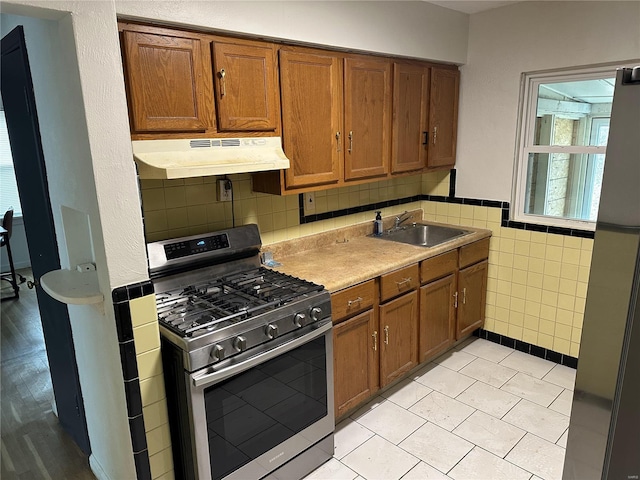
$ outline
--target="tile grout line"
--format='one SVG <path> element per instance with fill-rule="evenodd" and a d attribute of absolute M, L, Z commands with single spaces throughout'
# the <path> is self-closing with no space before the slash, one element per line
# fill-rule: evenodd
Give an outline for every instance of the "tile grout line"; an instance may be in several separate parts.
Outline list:
<path fill-rule="evenodd" d="M 378 404 L 372 411 L 383 403 L 389 401 L 391 405 L 404 410 L 414 415 L 425 422 L 413 430 L 396 443 L 389 440 L 383 436 L 371 430 L 351 416 L 347 417 L 368 432 L 373 435 L 343 455 L 341 459 L 335 459 L 350 470 L 355 472 L 359 476 L 363 476 L 341 461 L 346 457 L 376 436 L 382 440 L 390 443 L 418 462 L 399 478 L 403 478 L 413 469 L 422 462 L 440 472 L 442 471 L 399 445 L 416 433 L 419 429 L 430 423 L 434 426 L 439 428 L 472 445 L 472 448 L 449 469 L 444 474 L 446 475 L 469 455 L 476 447 L 480 450 L 503 460 L 509 464 L 531 475 L 531 477 L 537 475 L 522 466 L 505 459 L 523 440 L 529 434 L 539 440 L 558 447 L 562 449 L 566 452 L 565 448 L 557 444 L 561 437 L 566 434 L 568 430 L 568 425 L 563 431 L 558 438 L 554 442 L 540 436 L 524 428 L 522 428 L 504 419 L 514 408 L 520 404 L 522 400 L 528 400 L 523 396 L 506 391 L 501 388 L 514 378 L 519 372 L 527 376 L 535 382 L 537 380 L 561 389 L 560 393 L 555 396 L 548 405 L 541 405 L 535 402 L 528 401 L 535 405 L 567 417 L 564 413 L 553 410 L 549 407 L 562 395 L 565 390 L 572 391 L 562 386 L 543 379 L 551 370 L 540 378 L 536 377 L 528 372 L 521 371 L 517 368 L 502 366 L 506 368 L 512 368 L 516 372 L 499 387 L 489 384 L 459 371 L 469 365 L 478 358 L 482 358 L 467 352 L 463 352 L 476 358 L 462 367 L 458 371 L 451 368 L 432 361 L 435 367 L 437 365 L 444 367 L 450 372 L 457 373 L 473 380 L 473 383 L 457 394 L 455 397 L 439 391 L 419 382 L 413 377 L 403 388 L 409 386 L 413 382 L 421 386 L 427 387 L 431 390 L 428 394 L 413 402 L 407 407 L 403 406 L 391 399 L 379 394 L 368 402 L 371 403 L 376 402 Z M 521 438 L 502 457 L 487 450 L 474 442 L 467 439 L 454 432 L 457 428 L 470 418 L 476 411 L 481 411 L 490 417 L 505 423 L 524 432 Z M 458 402 L 474 410 L 468 415 L 450 431 L 443 427 L 416 413 L 410 411 L 415 405 L 425 399 L 435 391 L 447 398 Z M 462 401 L 456 399 L 478 382 L 483 385 L 495 388 L 501 392 L 507 393 L 518 399 L 516 403 L 512 406 L 500 417 L 494 416 Z M 500 362 L 484 359 L 486 361 L 495 365 L 501 365 Z M 519 350 L 514 349 L 511 353 L 499 361 L 503 361 L 507 358 L 514 352 Z M 361 418 L 370 412 L 366 412 L 358 417 Z"/>

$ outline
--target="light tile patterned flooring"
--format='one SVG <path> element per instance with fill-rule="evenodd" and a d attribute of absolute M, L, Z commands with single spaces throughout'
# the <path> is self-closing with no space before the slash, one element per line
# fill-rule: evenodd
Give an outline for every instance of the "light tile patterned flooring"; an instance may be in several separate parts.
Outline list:
<path fill-rule="evenodd" d="M 336 426 L 334 457 L 309 475 L 306 480 L 389 480 L 466 479 L 493 480 L 561 480 L 575 377 L 575 370 L 481 339 L 471 339 L 428 364 L 412 376 L 374 398 Z"/>

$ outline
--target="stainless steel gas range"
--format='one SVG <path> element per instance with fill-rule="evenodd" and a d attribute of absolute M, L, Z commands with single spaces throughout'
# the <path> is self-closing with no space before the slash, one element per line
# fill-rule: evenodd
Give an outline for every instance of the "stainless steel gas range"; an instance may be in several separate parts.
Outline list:
<path fill-rule="evenodd" d="M 260 237 L 256 224 L 222 231 L 147 244 L 151 277 L 155 287 L 175 468 L 176 479 L 300 479 L 332 456 L 334 423 L 332 325 L 329 293 L 321 286 L 262 267 L 259 260 Z"/>

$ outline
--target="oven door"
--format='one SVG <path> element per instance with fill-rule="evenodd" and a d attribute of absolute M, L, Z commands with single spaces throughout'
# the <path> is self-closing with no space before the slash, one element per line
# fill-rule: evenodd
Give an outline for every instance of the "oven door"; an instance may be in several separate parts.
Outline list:
<path fill-rule="evenodd" d="M 191 398 L 191 410 L 197 469 L 200 480 L 262 478 L 332 433 L 334 429 L 332 323 L 330 318 L 323 323 L 308 326 L 269 342 L 260 352 L 245 352 L 207 369 L 188 375 Z"/>

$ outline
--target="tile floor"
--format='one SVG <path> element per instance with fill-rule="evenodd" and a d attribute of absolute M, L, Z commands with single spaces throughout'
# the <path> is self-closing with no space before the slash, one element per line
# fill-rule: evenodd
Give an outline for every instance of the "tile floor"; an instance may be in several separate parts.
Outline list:
<path fill-rule="evenodd" d="M 309 475 L 305 480 L 389 480 L 466 479 L 499 480 L 561 480 L 575 375 L 575 370 L 481 339 L 473 338 L 428 364 L 412 376 L 374 398 L 336 426 L 334 457 Z"/>

